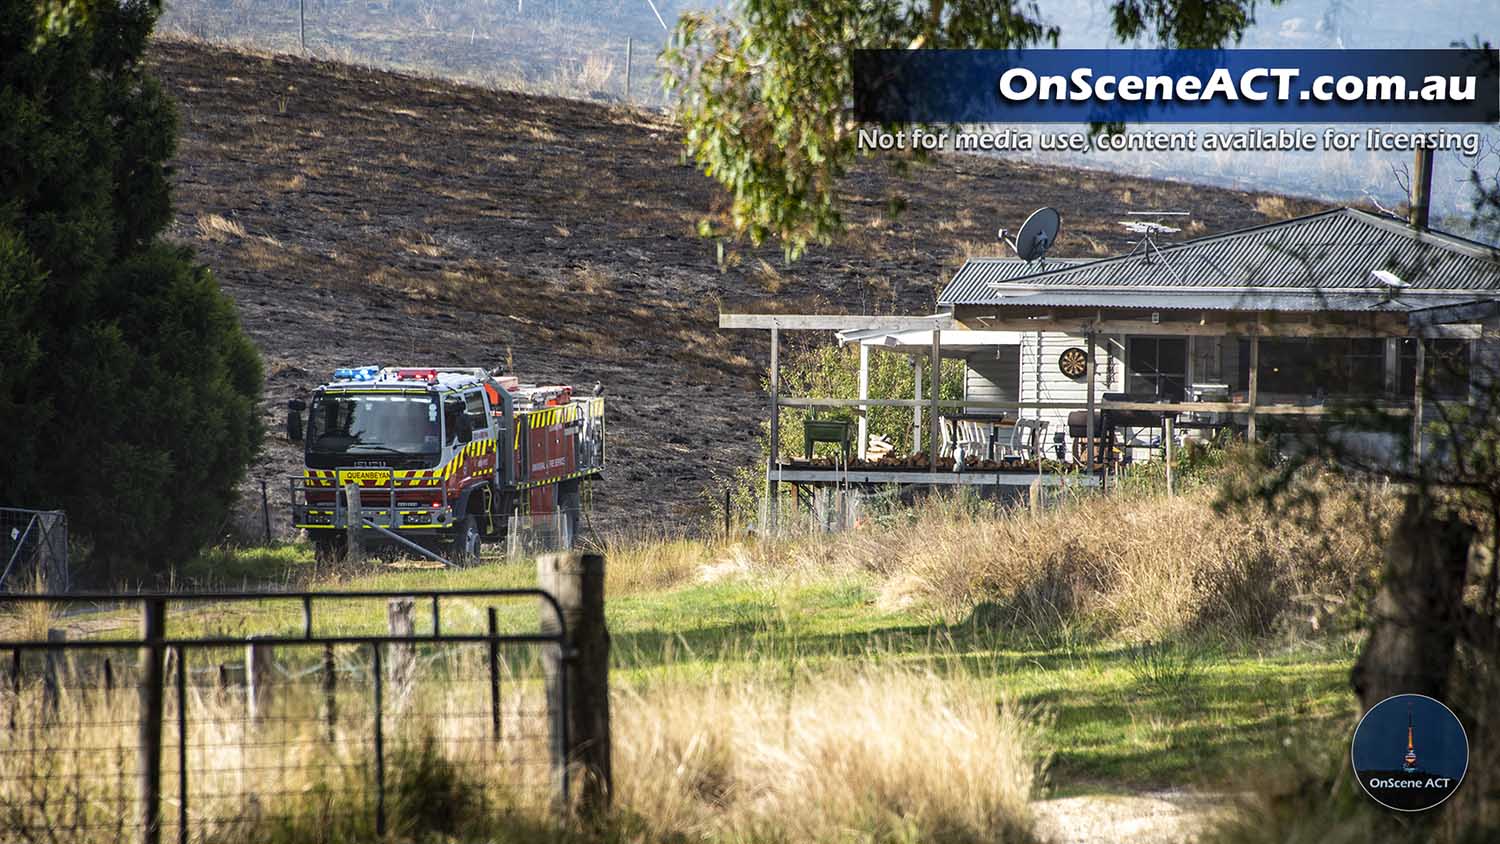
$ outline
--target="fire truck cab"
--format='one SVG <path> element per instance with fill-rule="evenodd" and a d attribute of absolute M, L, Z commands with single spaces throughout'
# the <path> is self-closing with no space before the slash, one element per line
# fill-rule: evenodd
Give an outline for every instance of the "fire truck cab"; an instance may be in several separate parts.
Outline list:
<path fill-rule="evenodd" d="M 605 455 L 603 398 L 575 396 L 572 386 L 521 384 L 518 379 L 472 368 L 362 366 L 336 369 L 332 381 L 315 389 L 309 401 L 295 399 L 288 403 L 287 432 L 290 439 L 304 442 L 304 471 L 291 479 L 293 525 L 307 531 L 322 556 L 338 556 L 351 533 L 364 541 L 414 545 L 430 552 L 444 547 L 456 563 L 477 560 L 483 541 L 504 541 L 514 516 L 542 519 L 555 529 L 557 545 L 569 546 L 576 535 L 587 482 L 601 474 Z"/>

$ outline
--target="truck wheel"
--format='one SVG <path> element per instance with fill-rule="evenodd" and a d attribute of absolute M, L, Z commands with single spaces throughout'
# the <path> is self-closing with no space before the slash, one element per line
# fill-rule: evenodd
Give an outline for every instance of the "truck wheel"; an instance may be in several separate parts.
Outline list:
<path fill-rule="evenodd" d="M 456 565 L 471 565 L 479 562 L 482 545 L 482 536 L 476 516 L 468 515 L 458 522 L 455 528 L 451 551 L 451 561 Z"/>

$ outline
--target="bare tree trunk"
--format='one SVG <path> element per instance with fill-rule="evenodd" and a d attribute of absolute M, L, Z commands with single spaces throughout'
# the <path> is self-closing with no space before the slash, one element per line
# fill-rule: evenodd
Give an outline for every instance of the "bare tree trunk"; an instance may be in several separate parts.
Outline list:
<path fill-rule="evenodd" d="M 1452 517 L 1435 514 L 1429 495 L 1414 493 L 1407 495 L 1404 512 L 1388 543 L 1380 584 L 1372 612 L 1370 636 L 1352 672 L 1351 681 L 1364 711 L 1393 694 L 1416 693 L 1442 698 L 1455 654 L 1455 644 L 1464 620 L 1462 593 L 1474 529 Z"/>

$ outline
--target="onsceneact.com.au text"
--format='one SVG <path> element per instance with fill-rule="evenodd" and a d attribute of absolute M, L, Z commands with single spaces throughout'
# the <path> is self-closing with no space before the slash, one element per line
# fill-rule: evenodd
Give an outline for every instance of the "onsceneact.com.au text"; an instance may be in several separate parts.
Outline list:
<path fill-rule="evenodd" d="M 1316 75 L 1305 84 L 1299 84 L 1302 74 L 1299 68 L 1273 67 L 1253 67 L 1237 74 L 1221 67 L 1205 78 L 1195 75 L 1096 75 L 1091 67 L 1077 67 L 1067 75 L 1053 74 L 1040 75 L 1029 68 L 1019 67 L 1006 70 L 998 78 L 999 97 L 1008 102 L 1055 101 L 1143 102 L 1162 101 L 1199 102 L 1218 100 L 1227 102 L 1238 101 L 1385 102 L 1397 101 L 1446 102 L 1474 102 L 1477 88 L 1476 76 L 1426 75 L 1418 84 L 1400 75 Z"/>

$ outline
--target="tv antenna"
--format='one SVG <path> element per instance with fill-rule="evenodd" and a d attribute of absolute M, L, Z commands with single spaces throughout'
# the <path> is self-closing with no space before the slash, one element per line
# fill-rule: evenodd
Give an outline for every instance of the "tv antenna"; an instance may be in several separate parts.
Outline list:
<path fill-rule="evenodd" d="M 1000 240 L 1009 244 L 1018 257 L 1027 262 L 1040 261 L 1055 241 L 1060 229 L 1060 215 L 1054 208 L 1044 207 L 1033 212 L 1024 223 L 1013 240 L 1007 237 L 1008 231 L 1002 228 L 998 234 Z"/>
<path fill-rule="evenodd" d="M 1126 257 L 1139 253 L 1143 255 L 1145 263 L 1153 263 L 1153 257 L 1168 268 L 1179 281 L 1183 280 L 1181 275 L 1164 254 L 1157 241 L 1160 236 L 1178 233 L 1183 229 L 1160 221 L 1164 218 L 1181 218 L 1190 216 L 1190 212 L 1180 211 L 1136 211 L 1126 212 L 1129 217 L 1151 217 L 1155 220 L 1133 219 L 1119 221 L 1126 231 L 1141 236 Z"/>

